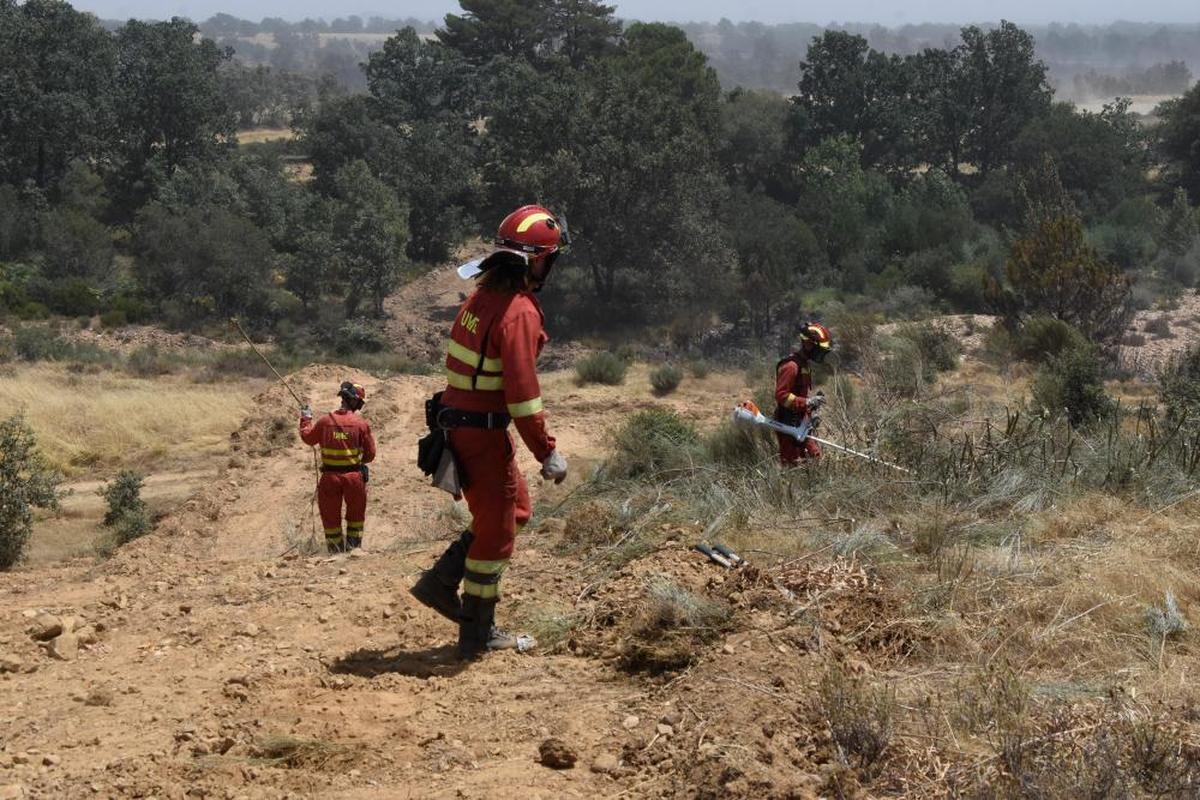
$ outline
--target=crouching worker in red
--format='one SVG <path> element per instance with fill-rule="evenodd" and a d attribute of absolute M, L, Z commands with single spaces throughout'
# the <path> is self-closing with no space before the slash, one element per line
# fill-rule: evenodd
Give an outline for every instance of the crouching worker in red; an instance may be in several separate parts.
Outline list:
<path fill-rule="evenodd" d="M 341 384 L 338 394 L 342 407 L 313 421 L 313 411 L 307 405 L 301 410 L 300 437 L 306 445 L 321 447 L 321 475 L 317 489 L 317 499 L 328 552 L 339 553 L 361 547 L 366 513 L 368 472 L 366 465 L 375 459 L 376 445 L 368 421 L 357 414 L 365 404 L 365 389 L 361 386 L 348 381 Z M 343 502 L 345 506 L 346 531 L 343 539 L 342 522 Z"/>
<path fill-rule="evenodd" d="M 448 385 L 441 397 L 436 425 L 449 433 L 449 443 L 459 462 L 464 493 L 473 523 L 420 578 L 411 590 L 415 598 L 458 624 L 458 647 L 461 658 L 474 660 L 489 651 L 516 647 L 516 639 L 495 626 L 495 609 L 500 597 L 501 577 L 513 553 L 515 536 L 531 517 L 530 495 L 516 460 L 516 447 L 507 427 L 512 421 L 526 446 L 542 465 L 541 476 L 560 482 L 567 476 L 567 464 L 547 430 L 535 361 L 547 340 L 543 314 L 534 293 L 540 290 L 566 240 L 562 223 L 541 206 L 524 206 L 503 220 L 495 242 L 499 249 L 481 261 L 462 266 L 458 273 L 464 278 L 478 277 L 478 289 L 464 302 L 451 329 L 446 364 Z"/>
<path fill-rule="evenodd" d="M 822 363 L 831 350 L 831 335 L 827 328 L 817 323 L 806 323 L 800 333 L 800 346 L 797 350 L 778 362 L 775 395 L 777 407 L 773 418 L 790 426 L 798 426 L 820 408 L 824 401 L 823 395 L 810 396 L 812 389 L 812 363 Z M 804 458 L 820 458 L 821 446 L 810 438 L 801 443 L 791 436 L 777 432 L 781 462 L 785 467 L 797 465 Z"/>

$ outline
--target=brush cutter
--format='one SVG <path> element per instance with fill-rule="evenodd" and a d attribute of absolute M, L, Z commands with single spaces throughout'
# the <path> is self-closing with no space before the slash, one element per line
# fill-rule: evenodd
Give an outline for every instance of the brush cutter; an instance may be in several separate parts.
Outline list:
<path fill-rule="evenodd" d="M 907 474 L 911 474 L 910 470 L 883 460 L 869 454 L 857 451 L 812 435 L 812 426 L 810 418 L 805 418 L 798 426 L 791 426 L 764 415 L 752 401 L 743 401 L 736 406 L 733 412 L 733 419 L 736 424 L 751 425 L 769 428 L 779 433 L 791 436 L 801 443 L 810 439 L 825 447 L 876 463 Z"/>

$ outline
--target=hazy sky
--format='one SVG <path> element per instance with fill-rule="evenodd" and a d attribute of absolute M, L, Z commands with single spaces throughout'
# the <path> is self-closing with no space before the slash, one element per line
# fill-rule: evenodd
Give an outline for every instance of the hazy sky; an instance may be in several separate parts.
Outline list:
<path fill-rule="evenodd" d="M 1102 23 L 1117 20 L 1174 22 L 1200 22 L 1200 2 L 1193 0 L 992 0 L 899 0 L 887 4 L 866 0 L 617 0 L 618 15 L 628 18 L 677 21 L 730 19 L 770 22 L 878 22 L 890 25 L 921 22 L 983 22 L 1003 18 L 1018 22 L 1063 22 Z M 457 3 L 446 0 L 393 0 L 196 0 L 74 0 L 76 8 L 92 11 L 104 18 L 152 17 L 165 18 L 178 14 L 200 21 L 219 11 L 250 19 L 272 16 L 293 20 L 308 16 L 330 18 L 352 15 L 436 19 L 459 8 Z"/>

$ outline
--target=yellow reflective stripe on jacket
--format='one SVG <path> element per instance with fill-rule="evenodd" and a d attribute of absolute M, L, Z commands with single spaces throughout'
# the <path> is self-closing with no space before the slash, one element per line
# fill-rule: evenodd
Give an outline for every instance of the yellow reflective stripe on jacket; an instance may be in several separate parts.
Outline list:
<path fill-rule="evenodd" d="M 509 414 L 512 418 L 517 419 L 528 417 L 543 411 L 544 405 L 540 396 L 530 400 L 514 404 L 508 404 L 507 407 Z"/>
<path fill-rule="evenodd" d="M 321 451 L 323 456 L 330 456 L 334 457 L 341 456 L 345 457 L 352 456 L 357 456 L 361 455 L 361 449 L 339 449 L 322 447 Z"/>
<path fill-rule="evenodd" d="M 784 403 L 785 407 L 796 409 L 798 397 L 793 393 L 789 393 L 786 398 Z"/>
<path fill-rule="evenodd" d="M 474 369 L 478 368 L 483 372 L 502 372 L 502 359 L 485 357 L 480 365 L 480 354 L 452 339 L 448 341 L 447 351 L 450 356 Z"/>
<path fill-rule="evenodd" d="M 499 391 L 503 389 L 503 376 L 493 376 L 481 375 L 477 377 L 472 387 L 472 377 L 447 369 L 447 381 L 451 387 L 467 391 L 475 390 L 484 391 Z"/>

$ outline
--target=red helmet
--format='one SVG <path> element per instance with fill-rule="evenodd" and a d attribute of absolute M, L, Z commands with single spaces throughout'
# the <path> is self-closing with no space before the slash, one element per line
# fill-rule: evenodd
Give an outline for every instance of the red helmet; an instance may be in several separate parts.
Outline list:
<path fill-rule="evenodd" d="M 814 322 L 808 322 L 801 328 L 800 335 L 802 345 L 808 343 L 811 347 L 811 354 L 817 362 L 823 361 L 826 355 L 831 351 L 832 339 L 830 331 L 822 324 Z"/>
<path fill-rule="evenodd" d="M 365 388 L 361 385 L 348 381 L 344 381 L 339 388 L 338 397 L 344 399 L 349 407 L 354 410 L 360 410 L 365 404 Z"/>
<path fill-rule="evenodd" d="M 558 251 L 563 242 L 563 232 L 560 222 L 550 211 L 539 205 L 526 205 L 509 214 L 500 224 L 495 240 L 497 246 L 529 256 L 543 256 Z"/>

